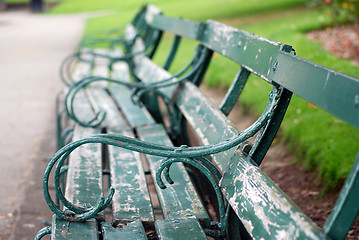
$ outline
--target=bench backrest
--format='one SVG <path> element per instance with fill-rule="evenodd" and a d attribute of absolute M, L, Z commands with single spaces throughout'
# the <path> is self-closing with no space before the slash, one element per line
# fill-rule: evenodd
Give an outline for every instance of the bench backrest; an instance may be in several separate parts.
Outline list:
<path fill-rule="evenodd" d="M 178 91 L 169 93 L 167 89 L 162 91 L 175 99 L 176 104 L 205 145 L 218 143 L 239 134 L 226 118 L 240 94 L 250 73 L 255 74 L 273 86 L 276 96 L 275 107 L 271 108 L 272 115 L 268 121 L 262 128 L 254 144 L 250 146 L 249 150 L 243 146 L 244 152 L 232 150 L 213 156 L 214 161 L 223 175 L 221 182 L 222 191 L 247 231 L 253 238 L 280 237 L 325 238 L 325 236 L 336 238 L 344 238 L 358 213 L 358 205 L 355 201 L 358 197 L 358 191 L 354 190 L 358 186 L 359 158 L 357 158 L 340 196 L 322 231 L 305 216 L 288 198 L 258 167 L 274 138 L 283 118 L 293 93 L 307 100 L 315 105 L 358 128 L 359 124 L 359 80 L 295 56 L 295 52 L 291 46 L 260 37 L 211 20 L 203 23 L 172 18 L 161 15 L 154 15 L 149 19 L 149 25 L 154 28 L 198 41 L 210 51 L 216 52 L 230 59 L 239 64 L 239 71 L 219 109 L 215 109 L 193 84 L 187 82 L 181 85 Z M 269 104 L 274 100 L 269 97 Z M 201 74 L 205 71 L 209 63 L 209 59 L 207 65 Z M 269 113 L 265 111 L 262 116 Z"/>

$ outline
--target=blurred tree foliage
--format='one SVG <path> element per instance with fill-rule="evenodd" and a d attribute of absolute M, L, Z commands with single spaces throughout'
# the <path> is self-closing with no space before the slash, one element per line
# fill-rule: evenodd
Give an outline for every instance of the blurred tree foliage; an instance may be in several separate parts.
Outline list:
<path fill-rule="evenodd" d="M 309 6 L 314 7 L 318 7 L 322 8 L 325 13 L 326 14 L 332 17 L 334 23 L 338 24 L 340 23 L 353 22 L 357 22 L 359 19 L 359 0 L 308 0 L 309 2 Z"/>

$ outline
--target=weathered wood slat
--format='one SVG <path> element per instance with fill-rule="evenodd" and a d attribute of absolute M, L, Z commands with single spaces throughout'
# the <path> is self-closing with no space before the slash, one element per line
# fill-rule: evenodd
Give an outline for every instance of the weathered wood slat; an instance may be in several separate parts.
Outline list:
<path fill-rule="evenodd" d="M 81 147 L 70 155 L 69 165 L 66 184 L 65 196 L 68 200 L 76 205 L 86 207 L 90 206 L 95 206 L 102 192 L 102 168 L 101 149 L 99 144 L 88 144 Z M 87 239 L 98 239 L 97 224 L 95 220 L 90 220 L 80 223 L 70 222 L 58 219 L 54 215 L 53 222 L 52 239 L 78 239 L 82 238 Z M 73 139 L 78 140 L 82 138 L 90 136 L 94 134 L 98 134 L 100 130 L 94 129 L 86 129 L 79 126 L 76 126 Z"/>
<path fill-rule="evenodd" d="M 279 52 L 276 61 L 277 61 L 275 71 L 273 71 L 271 76 L 275 82 L 283 86 L 296 94 L 312 103 L 358 128 L 359 124 L 359 80 L 335 71 L 284 52 Z"/>
<path fill-rule="evenodd" d="M 96 56 L 94 59 L 94 65 L 92 71 L 91 76 L 104 77 L 106 78 L 110 76 L 110 72 L 109 65 L 110 61 L 108 58 L 100 56 Z M 99 54 L 104 55 L 104 56 L 109 55 L 109 50 L 105 49 L 94 49 L 95 53 Z M 101 87 L 105 88 L 108 84 L 107 82 L 94 82 L 96 83 L 91 83 L 91 86 Z"/>
<path fill-rule="evenodd" d="M 131 127 L 134 128 L 140 126 L 154 123 L 154 121 L 146 109 L 141 106 L 134 104 L 131 98 L 131 89 L 128 88 L 122 85 L 114 84 L 110 84 L 107 88 L 113 98 L 122 111 Z M 130 81 L 130 77 L 128 65 L 125 63 L 120 61 L 113 64 L 112 69 L 112 79 L 128 82 Z"/>
<path fill-rule="evenodd" d="M 217 109 L 209 99 L 205 97 L 199 89 L 191 83 L 187 82 L 181 85 L 176 97 L 176 103 L 186 118 L 189 124 L 193 128 L 204 145 L 215 144 L 223 141 L 238 134 L 236 129 L 220 110 Z M 222 153 L 214 154 L 213 159 L 221 171 L 225 169 L 235 149 L 231 149 Z"/>
<path fill-rule="evenodd" d="M 80 147 L 70 155 L 65 194 L 67 199 L 75 204 L 83 205 L 90 204 L 95 206 L 102 192 L 102 163 L 101 144 L 87 144 Z M 74 141 L 100 133 L 100 129 L 84 128 L 77 125 L 74 131 L 73 141 Z"/>
<path fill-rule="evenodd" d="M 244 226 L 253 239 L 325 239 L 324 235 L 321 231 L 286 195 L 283 191 L 270 180 L 268 176 L 247 157 L 236 151 L 224 174 L 220 184 L 224 195 L 244 225 Z"/>
<path fill-rule="evenodd" d="M 263 79 L 271 82 L 268 77 L 275 64 L 275 59 L 274 57 L 280 49 L 287 47 L 284 44 L 266 39 L 262 37 L 240 30 L 212 20 L 208 20 L 206 23 L 206 27 L 201 39 L 201 42 L 207 47 L 231 59 L 262 78 Z"/>
<path fill-rule="evenodd" d="M 86 91 L 82 90 L 76 94 L 73 104 L 74 113 L 79 120 L 83 122 L 88 122 L 94 119 L 95 115 L 95 114 L 91 105 L 86 95 Z"/>
<path fill-rule="evenodd" d="M 102 127 L 105 127 L 113 129 L 124 129 L 128 128 L 128 125 L 119 112 L 117 107 L 112 99 L 106 91 L 105 89 L 97 87 L 91 87 L 86 89 L 88 93 L 90 100 L 96 111 L 100 111 L 101 110 L 105 112 L 106 112 L 106 117 L 103 123 L 102 122 Z"/>
<path fill-rule="evenodd" d="M 162 220 L 157 220 L 155 223 L 156 229 L 159 239 L 167 239 L 176 240 L 189 239 L 193 240 L 202 239 L 207 239 L 207 238 L 200 225 L 197 219 L 193 218 L 187 218 L 185 219 L 181 219 L 171 220 L 166 219 Z"/>
<path fill-rule="evenodd" d="M 127 222 L 137 220 L 154 222 L 154 218 L 150 196 L 147 187 L 144 171 L 139 153 L 120 148 L 109 146 L 109 158 L 111 173 L 111 185 L 115 188 L 115 192 L 112 203 L 114 219 L 114 221 Z M 109 131 L 109 133 L 114 133 L 124 135 L 130 137 L 134 137 L 132 132 L 128 131 Z"/>
<path fill-rule="evenodd" d="M 79 62 L 78 60 L 73 71 L 71 75 L 74 82 L 76 82 L 90 75 L 92 70 L 92 62 L 94 59 L 93 55 L 86 53 L 86 50 L 88 49 L 83 49 L 84 53 L 82 53 L 80 57 L 81 59 Z"/>
<path fill-rule="evenodd" d="M 137 67 L 135 68 L 134 73 L 140 80 L 146 83 L 151 83 L 169 79 L 172 75 L 152 61 L 148 58 L 147 57 L 143 57 L 141 58 L 137 58 L 135 63 Z M 176 85 L 160 88 L 160 91 L 164 93 L 167 97 L 171 98 L 173 95 L 176 89 Z M 176 81 L 176 77 L 171 80 Z"/>
<path fill-rule="evenodd" d="M 92 75 L 95 76 L 109 77 L 110 73 L 108 67 L 109 63 L 109 59 L 107 58 L 96 56 L 95 58 L 93 72 L 92 70 Z M 95 53 L 107 56 L 109 52 L 107 49 L 95 49 Z"/>
<path fill-rule="evenodd" d="M 173 34 L 195 40 L 199 40 L 204 27 L 204 24 L 199 22 L 186 20 L 182 19 L 167 17 L 169 16 L 158 15 L 154 15 L 150 20 L 149 24 L 153 27 L 162 31 L 169 32 Z"/>
<path fill-rule="evenodd" d="M 128 43 L 132 42 L 133 38 L 134 40 L 136 35 L 136 30 L 134 26 L 130 25 L 127 25 L 126 27 L 124 36 L 126 41 L 130 42 Z"/>
<path fill-rule="evenodd" d="M 108 87 L 108 91 L 109 91 L 119 107 L 126 117 L 129 124 L 132 127 L 140 126 L 148 124 L 153 124 L 154 122 L 152 118 L 148 112 L 144 107 L 134 104 L 130 96 L 132 90 L 122 85 L 113 84 Z M 121 81 L 130 82 L 130 72 L 128 64 L 124 62 L 115 62 L 112 67 L 112 78 Z M 117 51 L 118 56 L 120 51 Z"/>
<path fill-rule="evenodd" d="M 145 15 L 146 23 L 147 23 L 151 22 L 153 17 L 156 15 L 161 14 L 161 10 L 154 5 L 150 4 L 147 6 L 147 10 Z"/>
<path fill-rule="evenodd" d="M 127 63 L 120 61 L 113 63 L 112 68 L 112 73 L 111 77 L 114 79 L 123 81 L 128 82 L 130 81 L 130 71 Z M 118 51 L 120 50 L 116 50 L 119 52 L 115 55 L 121 56 L 119 55 L 123 55 Z"/>
<path fill-rule="evenodd" d="M 71 222 L 63 220 L 58 218 L 54 215 L 53 217 L 52 224 L 52 230 L 51 239 L 54 240 L 64 240 L 62 239 L 71 240 L 77 240 L 81 239 L 92 240 L 98 240 L 99 238 L 96 220 L 92 219 L 85 222 Z"/>
<path fill-rule="evenodd" d="M 109 91 L 121 110 L 124 114 L 128 122 L 132 128 L 134 128 L 138 126 L 141 126 L 155 123 L 153 119 L 146 109 L 144 107 L 137 105 L 133 103 L 130 97 L 131 94 L 128 88 L 123 86 L 113 85 L 108 88 Z"/>
<path fill-rule="evenodd" d="M 171 166 L 170 174 L 174 182 L 172 185 L 168 184 L 166 189 L 160 189 L 156 183 L 156 188 L 161 204 L 163 213 L 166 218 L 172 219 L 190 217 L 194 216 L 199 219 L 207 218 L 207 215 L 194 187 L 190 180 L 188 175 L 183 165 L 184 164 L 176 163 Z M 170 146 L 172 144 L 165 131 L 162 125 L 155 125 L 148 127 L 139 127 L 137 130 L 140 139 L 146 141 Z M 163 158 L 155 156 L 146 156 L 149 163 L 152 176 L 155 180 L 156 171 L 160 163 Z"/>
<path fill-rule="evenodd" d="M 123 239 L 140 240 L 145 240 L 147 239 L 145 230 L 144 229 L 141 222 L 139 221 L 135 221 L 122 226 L 114 228 L 110 223 L 106 222 L 101 223 L 102 232 L 103 236 L 103 240 Z"/>

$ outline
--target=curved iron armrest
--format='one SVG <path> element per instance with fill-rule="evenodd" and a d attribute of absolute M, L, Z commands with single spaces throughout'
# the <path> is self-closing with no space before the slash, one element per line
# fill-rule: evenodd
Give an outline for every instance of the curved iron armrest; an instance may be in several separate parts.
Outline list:
<path fill-rule="evenodd" d="M 89 207 L 76 205 L 67 200 L 62 191 L 60 184 L 60 178 L 62 166 L 64 162 L 75 149 L 82 145 L 92 143 L 100 143 L 110 145 L 145 154 L 159 156 L 164 158 L 159 167 L 156 173 L 156 180 L 159 187 L 163 189 L 167 188 L 162 179 L 162 173 L 167 182 L 172 184 L 173 182 L 169 174 L 169 170 L 172 164 L 176 162 L 184 162 L 196 168 L 204 174 L 212 185 L 215 190 L 218 202 L 220 217 L 219 223 L 208 222 L 206 232 L 207 234 L 216 238 L 220 238 L 226 235 L 229 207 L 226 200 L 223 197 L 218 182 L 222 177 L 221 173 L 217 169 L 210 160 L 205 157 L 209 155 L 219 153 L 238 146 L 249 138 L 253 136 L 267 125 L 273 114 L 282 91 L 281 89 L 274 87 L 270 94 L 268 104 L 262 115 L 248 128 L 234 137 L 225 140 L 216 144 L 194 147 L 189 147 L 185 145 L 178 147 L 173 147 L 151 143 L 115 134 L 101 134 L 73 142 L 65 146 L 57 152 L 49 162 L 44 174 L 43 185 L 44 197 L 49 207 L 59 218 L 71 221 L 86 221 L 105 209 L 110 204 L 115 191 L 112 185 L 106 198 L 102 193 L 96 205 Z M 59 204 L 54 202 L 49 193 L 49 176 L 55 166 L 54 179 L 56 192 L 56 196 L 67 210 L 61 210 Z M 216 232 L 209 229 L 215 229 L 220 231 L 220 235 L 216 235 Z"/>
<path fill-rule="evenodd" d="M 47 226 L 43 228 L 36 234 L 38 235 L 36 235 L 34 240 L 39 240 L 46 235 L 48 235 L 52 233 L 52 230 L 50 226 Z"/>
<path fill-rule="evenodd" d="M 86 62 L 90 64 L 92 69 L 94 66 L 94 57 L 99 57 L 111 60 L 110 61 L 109 68 L 111 69 L 113 64 L 118 61 L 122 61 L 126 62 L 130 64 L 132 59 L 137 56 L 143 54 L 148 55 L 148 52 L 152 52 L 150 48 L 157 40 L 157 35 L 151 39 L 151 40 L 147 42 L 143 50 L 135 52 L 129 52 L 124 55 L 120 57 L 114 57 L 108 54 L 99 53 L 94 50 L 95 49 L 83 47 L 78 51 L 67 56 L 62 62 L 60 66 L 60 78 L 63 83 L 68 86 L 74 83 L 71 74 L 71 67 L 73 66 L 73 62 L 77 61 L 78 62 Z M 131 49 L 135 42 L 140 36 L 138 32 L 131 41 L 124 40 L 123 38 L 117 38 L 111 43 L 121 43 L 127 49 Z M 91 59 L 84 59 L 82 55 L 86 54 L 92 57 Z M 112 50 L 115 47 L 111 45 L 111 46 Z"/>
<path fill-rule="evenodd" d="M 90 48 L 86 48 L 78 51 L 67 56 L 62 62 L 60 66 L 60 78 L 65 85 L 68 86 L 75 83 L 72 78 L 71 73 L 71 67 L 73 66 L 73 62 L 77 61 L 78 62 L 84 62 L 90 64 L 92 69 L 94 66 L 94 57 L 100 57 L 104 58 L 109 59 L 111 63 L 110 65 L 117 61 L 123 61 L 127 62 L 133 58 L 134 57 L 138 55 L 146 53 L 146 50 L 140 51 L 133 53 L 126 54 L 120 57 L 115 58 L 107 54 L 99 53 Z M 87 54 L 93 58 L 88 59 L 84 59 L 82 55 Z"/>
<path fill-rule="evenodd" d="M 176 109 L 174 105 L 170 99 L 159 91 L 158 89 L 178 84 L 196 74 L 196 73 L 201 67 L 206 56 L 206 49 L 201 45 L 197 46 L 194 56 L 188 63 L 188 64 L 170 77 L 154 83 L 130 82 L 101 77 L 92 76 L 82 79 L 82 80 L 71 85 L 65 99 L 65 109 L 68 116 L 83 127 L 97 127 L 106 119 L 106 112 L 100 111 L 95 114 L 94 118 L 86 122 L 78 119 L 74 110 L 74 103 L 76 95 L 79 91 L 87 86 L 91 83 L 101 81 L 122 85 L 127 87 L 133 90 L 131 97 L 134 103 L 139 104 L 143 96 L 147 93 L 151 91 L 159 97 L 163 99 L 166 105 L 168 113 L 170 113 L 170 109 Z M 175 111 L 169 116 L 176 115 Z M 192 68 L 186 73 L 185 73 L 191 66 Z M 175 129 L 173 123 L 171 129 Z"/>

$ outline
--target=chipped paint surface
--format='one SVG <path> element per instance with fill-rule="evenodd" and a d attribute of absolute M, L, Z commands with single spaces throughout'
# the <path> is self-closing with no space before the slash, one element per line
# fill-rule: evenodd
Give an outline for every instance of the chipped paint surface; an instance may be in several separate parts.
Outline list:
<path fill-rule="evenodd" d="M 245 226 L 247 230 L 254 239 L 259 239 L 263 237 L 266 239 L 322 239 L 323 237 L 318 227 L 302 212 L 291 202 L 288 198 L 259 168 L 255 166 L 242 155 L 236 153 L 232 167 L 226 172 L 220 184 L 223 189 L 223 193 Z"/>
<path fill-rule="evenodd" d="M 238 132 L 235 128 L 222 112 L 215 107 L 212 102 L 207 99 L 200 91 L 197 87 L 187 81 L 178 93 L 176 101 L 181 111 L 184 115 L 189 123 L 194 129 L 196 133 L 204 145 L 214 144 L 220 142 L 238 134 Z M 215 154 L 213 158 L 222 172 L 233 153 L 234 148 L 223 153 Z"/>
<path fill-rule="evenodd" d="M 75 82 L 79 81 L 85 77 L 89 76 L 91 71 L 91 62 L 93 59 L 93 55 L 91 54 L 86 53 L 87 50 L 89 50 L 85 48 L 83 51 L 85 52 L 81 54 L 81 59 L 86 60 L 84 61 L 78 61 L 73 71 L 72 76 L 73 81 Z"/>
<path fill-rule="evenodd" d="M 170 169 L 170 175 L 174 182 L 174 184 L 165 183 L 167 187 L 166 189 L 160 189 L 156 183 L 156 188 L 157 194 L 161 203 L 164 215 L 170 218 L 179 218 L 194 216 L 201 219 L 208 217 L 194 187 L 182 163 L 174 163 Z M 168 137 L 166 132 L 161 125 L 156 125 L 157 126 L 139 128 L 138 133 L 141 139 L 147 141 L 165 145 L 172 145 L 170 140 Z M 147 156 L 151 172 L 153 178 L 155 178 L 156 171 L 163 158 L 155 156 Z"/>
<path fill-rule="evenodd" d="M 136 76 L 144 82 L 146 83 L 150 83 L 165 80 L 171 78 L 172 75 L 168 72 L 146 57 L 136 58 L 136 65 L 135 72 Z M 160 90 L 167 96 L 171 98 L 175 91 L 176 87 L 176 84 L 175 86 L 171 86 L 162 88 Z M 175 78 L 173 78 L 173 82 L 174 81 L 178 80 Z"/>
<path fill-rule="evenodd" d="M 63 220 L 59 219 L 55 215 L 52 220 L 52 224 L 51 239 L 57 240 L 70 239 L 79 239 L 94 240 L 98 240 L 98 233 L 96 220 L 92 219 L 89 220 L 85 222 L 70 222 Z"/>
<path fill-rule="evenodd" d="M 131 151 L 110 146 L 109 149 L 110 158 L 111 180 L 112 184 L 115 188 L 115 194 L 113 198 L 113 203 L 112 205 L 115 219 L 121 219 L 121 221 L 131 221 L 134 219 L 140 219 L 144 221 L 154 221 L 153 211 L 142 164 L 139 154 Z M 116 133 L 129 137 L 133 137 L 133 134 L 129 131 L 116 131 Z"/>
<path fill-rule="evenodd" d="M 155 6 L 151 4 L 149 4 L 148 6 L 147 4 L 146 14 L 145 18 L 147 23 L 151 23 L 153 20 L 154 15 L 156 15 L 160 14 L 161 11 Z"/>
<path fill-rule="evenodd" d="M 215 21 L 210 20 L 206 22 L 206 26 L 202 41 L 205 46 L 217 52 L 234 61 L 268 82 L 271 83 L 272 81 L 269 76 L 271 72 L 267 70 L 271 68 L 273 58 L 281 48 L 282 44 L 238 29 L 226 25 Z"/>
<path fill-rule="evenodd" d="M 115 239 L 124 239 L 143 240 L 147 240 L 146 233 L 146 232 L 141 222 L 142 221 L 137 220 L 132 222 L 124 224 L 118 224 L 118 227 L 114 228 L 109 222 L 102 222 L 101 225 L 104 240 Z"/>
<path fill-rule="evenodd" d="M 87 89 L 88 95 L 92 104 L 97 112 L 101 111 L 106 112 L 106 117 L 102 124 L 101 125 L 102 127 L 115 128 L 127 128 L 127 125 L 120 114 L 117 107 L 106 91 L 105 89 L 96 87 L 91 87 Z"/>
<path fill-rule="evenodd" d="M 150 115 L 146 109 L 141 105 L 136 105 L 131 99 L 131 94 L 130 90 L 126 87 L 124 86 L 114 85 L 110 87 L 109 86 L 108 90 L 118 106 L 119 106 L 127 121 L 132 128 L 148 124 L 153 124 L 154 122 L 153 118 Z"/>
<path fill-rule="evenodd" d="M 206 235 L 203 231 L 198 220 L 194 218 L 186 218 L 184 219 L 176 219 L 178 220 L 165 219 L 157 220 L 155 224 L 156 230 L 159 239 L 207 239 Z"/>
<path fill-rule="evenodd" d="M 84 206 L 90 205 L 95 206 L 102 192 L 102 165 L 100 144 L 88 144 L 80 147 L 70 155 L 69 167 L 66 188 L 65 194 L 66 198 L 75 204 L 78 204 Z M 99 133 L 99 130 L 93 129 L 85 129 L 77 125 L 74 132 L 74 140 L 81 139 Z"/>
<path fill-rule="evenodd" d="M 126 26 L 125 35 L 124 35 L 126 40 L 130 42 L 135 38 L 136 34 L 136 29 L 133 27 L 135 26 L 133 26 L 129 24 L 129 25 Z"/>

